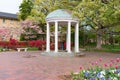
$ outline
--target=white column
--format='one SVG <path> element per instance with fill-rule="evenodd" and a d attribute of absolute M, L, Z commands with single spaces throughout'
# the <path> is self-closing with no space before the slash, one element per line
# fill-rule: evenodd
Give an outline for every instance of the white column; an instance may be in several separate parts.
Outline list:
<path fill-rule="evenodd" d="M 58 23 L 59 22 L 55 21 L 55 52 L 58 52 Z"/>
<path fill-rule="evenodd" d="M 71 51 L 71 22 L 69 20 L 68 25 L 68 32 L 67 37 L 68 35 L 68 39 L 67 42 L 68 40 L 67 44 L 67 49 L 69 54 Z"/>
<path fill-rule="evenodd" d="M 67 27 L 66 39 L 66 51 L 68 51 L 68 45 L 67 47 L 68 41 L 68 29 Z"/>
<path fill-rule="evenodd" d="M 48 21 L 47 23 L 47 27 L 46 40 L 46 52 L 50 52 L 50 27 Z"/>
<path fill-rule="evenodd" d="M 79 22 L 77 22 L 75 28 L 75 41 L 74 39 L 75 43 L 75 47 L 73 48 L 75 48 L 75 52 L 79 52 Z"/>

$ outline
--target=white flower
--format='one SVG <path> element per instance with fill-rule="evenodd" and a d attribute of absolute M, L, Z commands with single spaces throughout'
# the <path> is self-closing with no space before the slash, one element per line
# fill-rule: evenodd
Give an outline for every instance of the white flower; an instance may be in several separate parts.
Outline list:
<path fill-rule="evenodd" d="M 101 74 L 104 75 L 106 74 L 104 69 L 102 72 L 101 70 Z"/>
<path fill-rule="evenodd" d="M 115 77 L 111 77 L 112 80 L 119 80 Z"/>
<path fill-rule="evenodd" d="M 116 71 L 114 70 L 110 70 L 110 72 L 114 73 Z"/>

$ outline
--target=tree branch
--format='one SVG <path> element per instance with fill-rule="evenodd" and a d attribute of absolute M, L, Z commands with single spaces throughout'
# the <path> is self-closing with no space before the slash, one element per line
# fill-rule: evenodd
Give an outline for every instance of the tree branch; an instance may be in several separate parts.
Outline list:
<path fill-rule="evenodd" d="M 120 21 L 109 25 L 107 25 L 100 28 L 103 29 L 104 29 L 117 26 L 118 25 L 120 25 Z"/>

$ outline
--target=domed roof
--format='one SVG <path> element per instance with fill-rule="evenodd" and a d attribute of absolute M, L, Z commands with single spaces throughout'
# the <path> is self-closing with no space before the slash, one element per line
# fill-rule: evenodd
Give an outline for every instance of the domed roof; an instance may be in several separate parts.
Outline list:
<path fill-rule="evenodd" d="M 56 10 L 52 12 L 47 15 L 46 20 L 53 19 L 72 19 L 73 18 L 70 12 L 70 11 L 63 9 L 59 9 L 57 10 Z"/>

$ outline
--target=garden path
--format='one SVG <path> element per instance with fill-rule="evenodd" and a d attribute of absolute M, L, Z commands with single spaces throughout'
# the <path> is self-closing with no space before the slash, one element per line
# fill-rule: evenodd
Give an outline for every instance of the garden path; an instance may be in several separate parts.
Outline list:
<path fill-rule="evenodd" d="M 0 80 L 59 80 L 59 75 L 69 74 L 71 71 L 78 72 L 81 65 L 86 66 L 86 67 L 89 66 L 89 61 L 98 61 L 99 58 L 103 58 L 104 59 L 103 64 L 110 61 L 110 59 L 114 59 L 118 57 L 120 57 L 120 54 L 114 53 L 109 53 L 91 52 L 85 52 L 86 55 L 81 57 L 57 57 L 41 55 L 40 53 L 42 52 L 38 51 L 29 51 L 27 52 L 0 52 Z"/>

